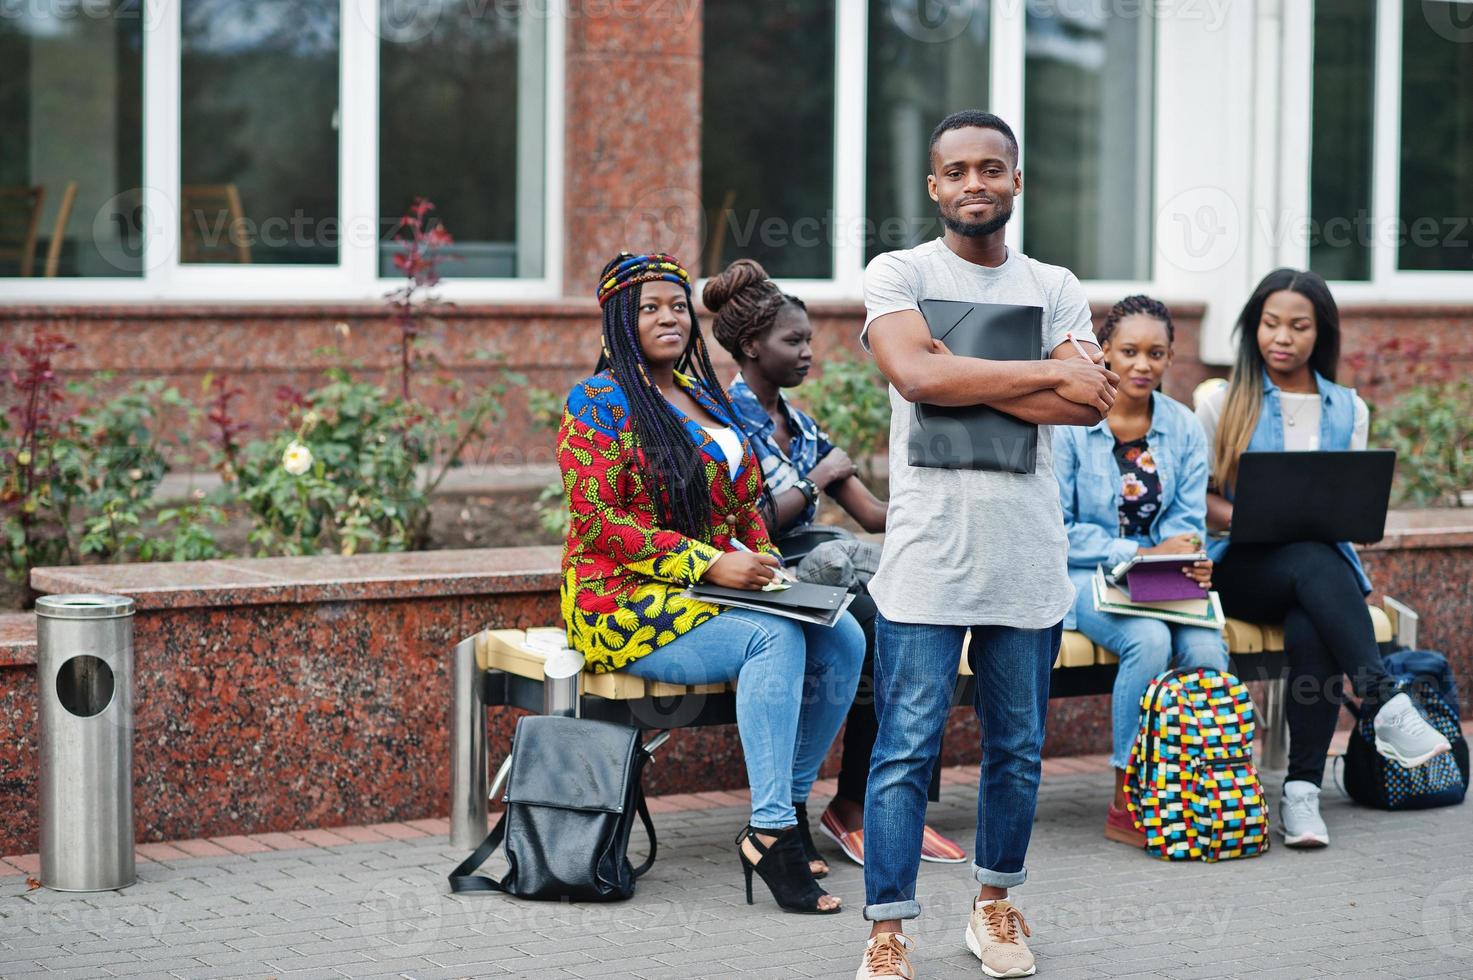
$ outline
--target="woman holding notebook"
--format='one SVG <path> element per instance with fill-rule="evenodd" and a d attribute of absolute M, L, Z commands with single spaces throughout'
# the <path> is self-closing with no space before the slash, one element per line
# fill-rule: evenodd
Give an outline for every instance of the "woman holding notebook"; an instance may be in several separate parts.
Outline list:
<path fill-rule="evenodd" d="M 620 254 L 603 269 L 597 293 L 603 314 L 602 352 L 597 373 L 572 387 L 560 427 L 558 453 L 571 519 L 563 557 L 562 612 L 570 643 L 595 671 L 623 671 L 650 680 L 691 685 L 737 680 L 737 717 L 752 797 L 752 818 L 737 840 L 750 900 L 752 872 L 760 875 L 784 910 L 811 914 L 839 912 L 840 902 L 818 886 L 798 829 L 794 804 L 803 804 L 852 699 L 865 649 L 861 627 L 845 612 L 832 627 L 804 624 L 770 613 L 720 607 L 682 594 L 697 583 L 754 591 L 775 583 L 781 563 L 757 508 L 764 489 L 754 455 L 715 376 L 691 304 L 689 275 L 672 256 Z"/>
<path fill-rule="evenodd" d="M 1231 544 L 1233 499 L 1242 452 L 1364 450 L 1367 444 L 1370 411 L 1353 390 L 1334 384 L 1340 348 L 1338 309 L 1324 280 L 1314 272 L 1280 268 L 1261 280 L 1237 321 L 1238 350 L 1229 385 L 1203 397 L 1196 413 L 1213 451 L 1212 491 L 1208 496 L 1208 526 L 1220 536 L 1210 550 L 1219 563 L 1218 585 L 1226 614 L 1256 622 L 1282 622 L 1290 673 L 1285 715 L 1289 732 L 1289 762 L 1278 824 L 1288 847 L 1326 847 L 1329 833 L 1317 807 L 1321 778 L 1343 698 L 1342 677 L 1346 676 L 1374 719 L 1377 751 L 1409 768 L 1450 750 L 1449 742 L 1428 724 L 1384 669 L 1364 597 L 1372 588 L 1352 545 L 1309 541 L 1284 544 Z"/>
<path fill-rule="evenodd" d="M 1121 378 L 1115 403 L 1106 418 L 1092 427 L 1060 427 L 1053 432 L 1054 465 L 1069 542 L 1069 570 L 1078 595 L 1064 625 L 1120 656 L 1112 697 L 1112 764 L 1116 771 L 1114 796 L 1106 815 L 1105 836 L 1143 848 L 1146 840 L 1125 807 L 1124 772 L 1141 720 L 1140 702 L 1150 682 L 1167 667 L 1228 669 L 1227 649 L 1219 629 L 1096 611 L 1092 583 L 1100 566 L 1107 572 L 1137 556 L 1196 554 L 1203 550 L 1208 463 L 1207 444 L 1191 411 L 1157 390 L 1171 360 L 1174 330 L 1169 310 L 1156 300 L 1136 294 L 1113 306 L 1098 333 L 1107 366 Z M 1181 564 L 1187 592 L 1199 594 L 1211 586 L 1212 562 L 1204 560 Z"/>

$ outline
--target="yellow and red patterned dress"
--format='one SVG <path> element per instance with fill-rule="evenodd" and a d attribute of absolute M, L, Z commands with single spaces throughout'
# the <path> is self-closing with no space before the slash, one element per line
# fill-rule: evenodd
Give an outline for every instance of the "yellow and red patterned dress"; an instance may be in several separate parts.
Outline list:
<path fill-rule="evenodd" d="M 702 454 L 713 525 L 699 540 L 659 526 L 654 500 L 633 466 L 639 450 L 631 425 L 631 411 L 621 386 L 607 370 L 574 385 L 567 400 L 558 438 L 558 456 L 571 520 L 562 560 L 561 606 L 569 645 L 583 654 L 591 670 L 612 672 L 676 639 L 722 611 L 721 607 L 682 596 L 724 552 L 739 550 L 731 542 L 736 538 L 753 551 L 776 553 L 757 508 L 763 486 L 750 443 L 742 436 L 742 459 L 734 479 L 721 449 L 700 424 L 681 413 L 683 426 Z M 676 381 L 719 423 L 734 425 L 712 396 L 691 378 L 677 372 Z"/>

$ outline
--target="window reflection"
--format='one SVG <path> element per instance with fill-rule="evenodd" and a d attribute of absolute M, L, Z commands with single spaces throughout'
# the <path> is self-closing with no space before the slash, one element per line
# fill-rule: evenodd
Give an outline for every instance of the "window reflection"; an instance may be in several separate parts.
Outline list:
<path fill-rule="evenodd" d="M 180 254 L 181 262 L 332 264 L 339 260 L 339 7 L 336 0 L 182 0 Z"/>
<path fill-rule="evenodd" d="M 141 275 L 143 254 L 141 93 L 143 32 L 141 0 L 124 0 L 99 8 L 69 0 L 32 0 L 7 9 L 0 19 L 0 185 L 0 277 L 108 277 Z"/>
<path fill-rule="evenodd" d="M 1032 257 L 1069 268 L 1081 279 L 1150 279 L 1151 272 L 1153 115 L 1154 23 L 1147 4 L 1126 5 L 1030 0 L 1026 21 L 1024 145 L 1024 246 Z"/>

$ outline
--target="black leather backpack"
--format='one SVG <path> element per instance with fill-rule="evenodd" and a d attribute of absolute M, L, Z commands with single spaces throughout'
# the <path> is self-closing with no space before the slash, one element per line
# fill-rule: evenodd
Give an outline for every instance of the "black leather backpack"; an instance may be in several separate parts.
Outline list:
<path fill-rule="evenodd" d="M 479 847 L 448 876 L 452 892 L 496 891 L 527 899 L 584 902 L 618 901 L 633 896 L 636 880 L 654 864 L 657 840 L 641 787 L 641 772 L 650 755 L 641 743 L 639 729 L 611 723 L 558 716 L 526 716 L 519 719 L 513 738 L 509 776 L 504 795 L 505 813 Z M 648 858 L 634 868 L 626 855 L 636 813 L 644 825 L 650 841 Z M 510 868 L 502 879 L 474 873 L 503 844 Z"/>

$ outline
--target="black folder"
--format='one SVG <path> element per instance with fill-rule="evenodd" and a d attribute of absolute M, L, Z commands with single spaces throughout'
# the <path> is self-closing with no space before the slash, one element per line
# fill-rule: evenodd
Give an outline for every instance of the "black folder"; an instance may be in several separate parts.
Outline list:
<path fill-rule="evenodd" d="M 907 459 L 912 466 L 953 469 L 975 469 L 1016 473 L 1035 473 L 1038 431 L 1037 426 L 987 406 L 945 407 L 920 403 L 914 404 Z M 941 340 L 954 355 L 996 360 L 1039 360 L 1042 356 L 1042 307 L 1033 306 L 934 300 L 922 300 L 919 307 L 933 338 Z"/>
<path fill-rule="evenodd" d="M 722 605 L 765 612 L 805 622 L 832 627 L 856 597 L 846 589 L 798 581 L 786 589 L 773 591 L 734 589 L 701 583 L 685 590 L 684 595 Z"/>

